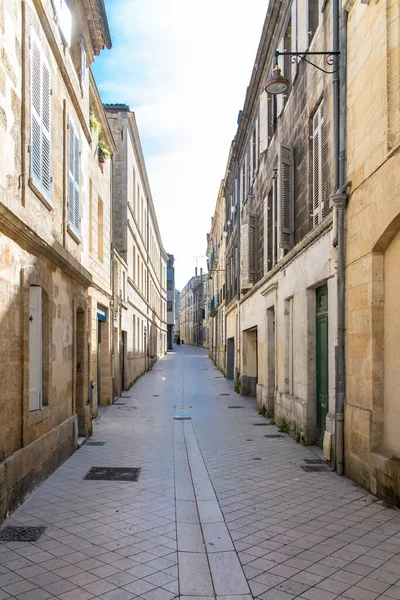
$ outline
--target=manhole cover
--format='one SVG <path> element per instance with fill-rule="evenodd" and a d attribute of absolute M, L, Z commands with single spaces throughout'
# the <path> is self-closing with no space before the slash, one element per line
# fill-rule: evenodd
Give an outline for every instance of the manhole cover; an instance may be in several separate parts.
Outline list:
<path fill-rule="evenodd" d="M 283 438 L 286 436 L 279 434 L 268 434 L 263 437 L 270 438 Z"/>
<path fill-rule="evenodd" d="M 265 426 L 269 425 L 269 423 L 253 423 L 253 426 Z"/>
<path fill-rule="evenodd" d="M 301 465 L 300 467 L 303 471 L 308 472 L 318 472 L 327 471 L 328 469 L 323 466 L 307 465 Z"/>
<path fill-rule="evenodd" d="M 138 481 L 141 470 L 141 468 L 108 467 L 92 467 L 83 479 L 90 480 L 120 481 L 125 481 L 134 482 Z"/>
<path fill-rule="evenodd" d="M 174 420 L 190 420 L 193 418 L 190 415 L 186 414 L 179 414 L 174 416 Z"/>
<path fill-rule="evenodd" d="M 304 459 L 304 462 L 308 464 L 317 464 L 321 465 L 325 464 L 325 461 L 321 459 Z"/>
<path fill-rule="evenodd" d="M 85 445 L 92 446 L 104 446 L 106 442 L 98 441 L 89 441 L 85 443 L 87 444 Z"/>
<path fill-rule="evenodd" d="M 0 530 L 0 541 L 9 542 L 37 542 L 47 527 L 44 526 L 8 526 Z"/>
<path fill-rule="evenodd" d="M 242 406 L 237 405 L 233 406 L 228 406 L 229 409 L 239 409 L 244 407 Z"/>
<path fill-rule="evenodd" d="M 258 461 L 263 460 L 259 457 L 254 457 L 256 458 L 252 458 L 252 460 L 257 460 Z"/>
<path fill-rule="evenodd" d="M 221 393 L 220 396 L 230 396 L 230 394 L 228 393 Z"/>

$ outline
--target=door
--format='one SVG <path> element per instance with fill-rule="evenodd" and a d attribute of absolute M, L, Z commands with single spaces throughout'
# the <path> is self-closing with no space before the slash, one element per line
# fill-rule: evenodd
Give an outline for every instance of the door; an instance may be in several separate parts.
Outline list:
<path fill-rule="evenodd" d="M 101 401 L 101 338 L 102 324 L 100 320 L 98 320 L 97 335 L 97 404 L 99 408 Z"/>
<path fill-rule="evenodd" d="M 126 344 L 126 340 L 127 332 L 122 330 L 121 341 L 121 393 L 124 389 L 125 391 L 125 364 Z"/>
<path fill-rule="evenodd" d="M 328 411 L 329 392 L 328 363 L 328 287 L 325 285 L 316 290 L 316 386 L 317 418 L 317 439 L 318 445 L 322 447 L 324 435 L 326 427 L 326 418 Z"/>
<path fill-rule="evenodd" d="M 234 338 L 229 338 L 227 341 L 227 379 L 232 380 L 234 379 Z"/>

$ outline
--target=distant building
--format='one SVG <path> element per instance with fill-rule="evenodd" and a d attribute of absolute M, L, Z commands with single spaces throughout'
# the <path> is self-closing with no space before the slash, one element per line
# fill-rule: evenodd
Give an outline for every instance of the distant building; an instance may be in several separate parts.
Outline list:
<path fill-rule="evenodd" d="M 198 346 L 204 346 L 206 338 L 205 331 L 205 307 L 207 295 L 207 274 L 203 274 L 202 269 L 200 269 L 200 275 L 197 274 L 197 268 L 196 268 L 194 277 L 192 277 L 180 293 L 180 334 L 181 340 L 186 344 Z"/>
<path fill-rule="evenodd" d="M 175 311 L 175 337 L 179 337 L 180 335 L 180 292 L 177 290 L 175 290 L 175 307 L 174 305 Z"/>
<path fill-rule="evenodd" d="M 168 253 L 167 270 L 167 349 L 172 351 L 174 342 L 175 320 L 175 277 L 174 260 L 174 256 Z"/>

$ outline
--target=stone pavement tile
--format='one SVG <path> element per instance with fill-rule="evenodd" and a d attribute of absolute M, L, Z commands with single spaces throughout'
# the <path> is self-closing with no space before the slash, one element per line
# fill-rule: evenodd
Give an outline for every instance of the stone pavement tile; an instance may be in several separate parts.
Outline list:
<path fill-rule="evenodd" d="M 66 580 L 59 579 L 58 581 L 48 584 L 44 585 L 43 588 L 51 594 L 55 595 L 59 595 L 66 592 L 73 590 L 78 587 L 70 581 Z"/>
<path fill-rule="evenodd" d="M 14 572 L 10 571 L 9 572 L 4 574 L 0 575 L 0 589 L 4 588 L 6 586 L 23 580 L 23 578 L 18 574 Z"/>
<path fill-rule="evenodd" d="M 3 590 L 11 595 L 15 596 L 19 594 L 33 590 L 37 587 L 36 586 L 30 582 L 26 580 L 21 580 L 5 586 L 4 585 Z"/>
<path fill-rule="evenodd" d="M 212 500 L 209 499 L 205 500 L 199 500 L 197 504 L 201 521 L 203 524 L 210 523 L 223 522 L 224 520 L 217 500 Z"/>
<path fill-rule="evenodd" d="M 100 579 L 96 581 L 86 584 L 82 587 L 91 593 L 96 596 L 103 594 L 116 588 L 117 586 L 108 581 L 104 579 Z"/>
<path fill-rule="evenodd" d="M 140 597 L 144 600 L 172 600 L 173 597 L 174 599 L 174 594 L 165 590 L 164 591 L 161 587 L 151 591 L 144 594 Z"/>
<path fill-rule="evenodd" d="M 270 573 L 275 574 L 281 576 L 285 578 L 289 578 L 298 573 L 301 569 L 288 566 L 285 565 L 287 564 L 279 564 L 270 569 L 269 570 Z"/>
<path fill-rule="evenodd" d="M 264 572 L 260 569 L 257 569 L 247 565 L 243 565 L 243 570 L 248 581 L 254 578 L 263 573 Z"/>
<path fill-rule="evenodd" d="M 147 581 L 143 580 L 137 580 L 127 585 L 121 587 L 124 589 L 138 596 L 139 596 L 156 588 L 157 586 Z"/>
<path fill-rule="evenodd" d="M 277 585 L 274 589 L 282 591 L 293 594 L 293 595 L 298 596 L 304 592 L 312 586 L 310 584 L 306 584 L 292 579 L 288 579 Z"/>
<path fill-rule="evenodd" d="M 390 584 L 379 580 L 367 577 L 360 580 L 355 586 L 373 592 L 384 593 L 390 586 Z"/>
<path fill-rule="evenodd" d="M 61 579 L 60 578 L 60 577 L 51 572 L 44 572 L 31 577 L 27 577 L 28 580 L 34 584 L 39 587 L 42 587 L 51 583 L 53 583 Z"/>
<path fill-rule="evenodd" d="M 248 594 L 249 590 L 248 585 L 237 556 L 235 552 L 226 552 L 212 553 L 208 555 L 216 596 L 221 595 Z"/>
<path fill-rule="evenodd" d="M 391 587 L 387 589 L 382 597 L 396 599 L 394 600 L 399 600 L 400 598 L 400 586 L 391 586 Z"/>
<path fill-rule="evenodd" d="M 77 575 L 70 577 L 69 580 L 74 584 L 78 586 L 82 586 L 99 580 L 100 578 L 92 573 L 88 572 L 82 572 Z"/>
<path fill-rule="evenodd" d="M 367 566 L 354 561 L 342 567 L 343 570 L 356 574 L 361 575 L 365 577 L 369 575 L 374 569 L 373 567 Z"/>
<path fill-rule="evenodd" d="M 284 581 L 285 578 L 281 576 L 273 574 L 269 572 L 266 572 L 262 574 L 253 579 L 251 583 L 256 584 L 260 584 L 266 586 L 267 588 L 271 588 L 274 587 L 280 583 Z"/>
<path fill-rule="evenodd" d="M 178 546 L 178 551 L 183 552 L 205 552 L 205 547 L 202 532 L 199 524 L 195 523 L 181 523 L 177 522 Z"/>
<path fill-rule="evenodd" d="M 119 589 L 113 590 L 110 591 L 97 597 L 98 600 L 132 600 L 136 597 L 130 593 L 120 588 Z"/>
<path fill-rule="evenodd" d="M 263 594 L 259 597 L 262 600 L 291 600 L 295 598 L 295 596 L 286 592 L 275 589 L 271 589 Z"/>
<path fill-rule="evenodd" d="M 95 597 L 90 593 L 85 590 L 81 589 L 78 589 L 62 594 L 59 597 L 60 600 L 90 600 Z"/>
<path fill-rule="evenodd" d="M 181 595 L 212 595 L 214 592 L 207 558 L 205 553 L 180 553 L 178 555 L 180 590 Z"/>
<path fill-rule="evenodd" d="M 207 552 L 232 551 L 234 550 L 233 544 L 227 528 L 225 523 L 209 523 L 202 526 L 204 538 L 206 545 Z"/>
<path fill-rule="evenodd" d="M 302 598 L 308 600 L 333 600 L 337 598 L 338 594 L 323 590 L 313 587 L 304 592 L 299 598 Z"/>
<path fill-rule="evenodd" d="M 346 590 L 342 595 L 346 598 L 353 600 L 376 600 L 380 595 L 379 593 L 368 591 L 358 587 L 354 586 Z"/>
<path fill-rule="evenodd" d="M 342 593 L 350 587 L 351 587 L 351 583 L 338 581 L 337 579 L 327 578 L 316 584 L 315 589 L 318 589 L 338 594 Z"/>
<path fill-rule="evenodd" d="M 217 599 L 215 600 L 252 600 L 252 599 L 251 595 L 236 595 L 234 596 L 217 596 Z M 203 599 L 206 600 L 208 599 Z"/>

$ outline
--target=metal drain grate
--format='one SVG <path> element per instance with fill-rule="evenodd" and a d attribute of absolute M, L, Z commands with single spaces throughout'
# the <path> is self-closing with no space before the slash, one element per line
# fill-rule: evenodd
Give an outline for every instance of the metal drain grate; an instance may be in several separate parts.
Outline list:
<path fill-rule="evenodd" d="M 324 459 L 303 459 L 305 463 L 310 464 L 317 464 L 322 465 L 326 464 Z"/>
<path fill-rule="evenodd" d="M 106 442 L 98 441 L 88 441 L 87 440 L 86 445 L 91 446 L 103 446 L 107 443 Z"/>
<path fill-rule="evenodd" d="M 268 423 L 253 423 L 253 426 L 267 426 L 271 424 Z"/>
<path fill-rule="evenodd" d="M 47 527 L 44 526 L 8 526 L 0 530 L 0 541 L 7 542 L 37 542 Z"/>
<path fill-rule="evenodd" d="M 228 406 L 229 409 L 238 409 L 243 408 L 243 406 L 235 405 L 233 406 Z"/>
<path fill-rule="evenodd" d="M 83 479 L 88 480 L 120 481 L 137 482 L 142 468 L 138 468 L 108 467 L 92 467 Z"/>
<path fill-rule="evenodd" d="M 309 465 L 301 465 L 300 467 L 303 471 L 308 472 L 319 472 L 328 471 L 328 469 L 327 468 L 323 466 Z"/>
<path fill-rule="evenodd" d="M 230 396 L 230 393 L 221 393 L 220 396 Z"/>
<path fill-rule="evenodd" d="M 263 437 L 270 438 L 284 438 L 285 436 L 281 434 L 268 434 Z"/>

